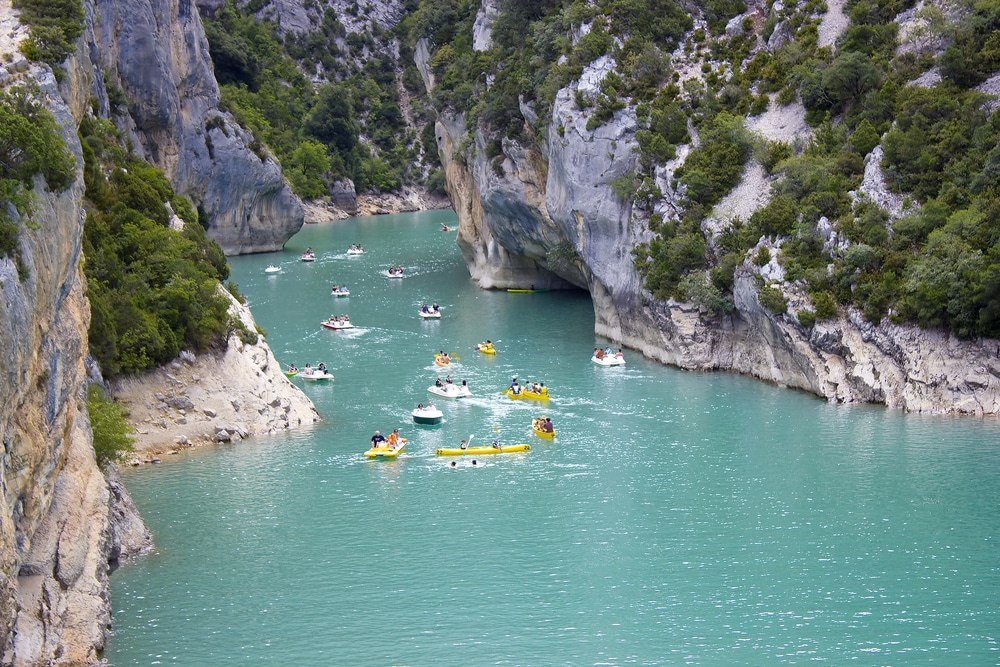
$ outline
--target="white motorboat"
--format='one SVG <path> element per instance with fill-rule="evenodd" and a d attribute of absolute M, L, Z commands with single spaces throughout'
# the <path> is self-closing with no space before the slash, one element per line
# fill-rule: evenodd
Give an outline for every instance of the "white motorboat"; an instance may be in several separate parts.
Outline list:
<path fill-rule="evenodd" d="M 440 309 L 430 309 L 426 311 L 421 310 L 419 313 L 420 317 L 427 319 L 441 319 L 441 314 Z"/>
<path fill-rule="evenodd" d="M 440 410 L 433 406 L 428 406 L 412 410 L 413 421 L 418 424 L 431 425 L 440 424 L 443 418 L 443 414 Z"/>
<path fill-rule="evenodd" d="M 273 264 L 269 264 L 265 269 L 265 273 L 273 274 L 274 273 L 278 273 L 282 271 L 282 268 Z"/>
<path fill-rule="evenodd" d="M 329 320 L 319 323 L 324 327 L 333 330 L 340 330 L 353 329 L 354 325 L 350 321 L 338 320 Z"/>
<path fill-rule="evenodd" d="M 434 384 L 428 388 L 428 392 L 434 394 L 443 398 L 454 399 L 465 397 L 471 397 L 471 390 L 465 385 L 446 384 L 442 387 L 438 387 Z"/>
<path fill-rule="evenodd" d="M 314 381 L 327 380 L 331 380 L 335 377 L 330 372 L 309 368 L 300 371 L 296 376 L 307 380 Z"/>
<path fill-rule="evenodd" d="M 331 295 L 337 297 L 350 297 L 350 291 L 345 288 L 340 288 L 331 290 Z"/>
<path fill-rule="evenodd" d="M 602 358 L 596 356 L 592 356 L 592 362 L 599 365 L 606 366 L 616 366 L 625 365 L 625 360 L 623 356 L 617 356 L 613 354 L 611 355 L 607 355 Z"/>

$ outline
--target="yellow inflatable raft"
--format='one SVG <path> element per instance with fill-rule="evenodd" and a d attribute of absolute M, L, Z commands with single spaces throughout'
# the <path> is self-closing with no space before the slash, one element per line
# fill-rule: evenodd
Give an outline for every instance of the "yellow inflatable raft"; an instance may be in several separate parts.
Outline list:
<path fill-rule="evenodd" d="M 453 456 L 484 455 L 530 451 L 530 444 L 518 444 L 512 445 L 502 446 L 498 448 L 490 446 L 485 446 L 469 447 L 465 449 L 457 448 L 438 449 L 434 451 L 436 455 L 445 456 Z"/>
<path fill-rule="evenodd" d="M 555 430 L 549 432 L 544 430 L 542 426 L 544 418 L 537 418 L 533 420 L 532 428 L 533 432 L 537 435 L 544 438 L 550 438 L 550 439 L 555 437 Z"/>
<path fill-rule="evenodd" d="M 514 400 L 524 398 L 536 400 L 547 400 L 550 398 L 547 389 L 537 393 L 524 388 L 521 389 L 520 393 L 515 394 L 509 388 L 502 393 L 510 398 Z"/>
<path fill-rule="evenodd" d="M 383 442 L 377 447 L 368 450 L 363 454 L 369 458 L 396 458 L 405 449 L 406 439 L 402 439 L 395 447 L 390 446 L 387 442 Z"/>

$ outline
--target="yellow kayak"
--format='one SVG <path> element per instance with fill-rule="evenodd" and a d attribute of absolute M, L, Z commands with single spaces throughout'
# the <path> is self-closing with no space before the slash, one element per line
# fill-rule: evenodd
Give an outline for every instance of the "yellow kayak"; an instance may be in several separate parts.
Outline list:
<path fill-rule="evenodd" d="M 451 361 L 449 357 L 437 354 L 435 356 L 435 364 L 441 366 L 445 366 L 450 365 Z"/>
<path fill-rule="evenodd" d="M 542 425 L 542 419 L 537 419 L 537 418 L 533 421 L 532 428 L 533 432 L 538 436 L 551 439 L 555 437 L 555 430 L 550 432 L 543 430 Z"/>
<path fill-rule="evenodd" d="M 364 455 L 369 458 L 396 458 L 405 448 L 406 439 L 403 439 L 399 444 L 393 447 L 384 442 L 380 444 L 380 446 L 367 450 Z"/>
<path fill-rule="evenodd" d="M 496 454 L 529 451 L 531 446 L 527 444 L 519 444 L 515 445 L 502 446 L 498 448 L 490 446 L 485 446 L 469 447 L 465 449 L 457 448 L 453 448 L 439 449 L 435 450 L 435 454 L 445 456 L 482 455 Z"/>
<path fill-rule="evenodd" d="M 547 389 L 537 393 L 523 388 L 520 393 L 514 394 L 509 388 L 502 393 L 513 400 L 524 398 L 536 400 L 547 400 L 550 398 Z"/>
<path fill-rule="evenodd" d="M 495 355 L 496 351 L 494 346 L 490 344 L 481 344 L 476 344 L 475 349 L 478 351 L 485 354 L 491 354 Z"/>

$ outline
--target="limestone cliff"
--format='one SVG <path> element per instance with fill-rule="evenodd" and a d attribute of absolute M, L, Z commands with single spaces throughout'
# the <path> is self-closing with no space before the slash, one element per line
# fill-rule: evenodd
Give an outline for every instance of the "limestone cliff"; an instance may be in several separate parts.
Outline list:
<path fill-rule="evenodd" d="M 195 0 L 154 0 L 148 3 L 131 0 L 96 0 L 88 5 L 87 47 L 76 71 L 99 73 L 88 81 L 72 81 L 66 87 L 66 97 L 82 96 L 85 104 L 92 95 L 104 115 L 110 115 L 132 137 L 136 152 L 166 173 L 176 192 L 188 197 L 210 217 L 209 234 L 228 255 L 278 250 L 303 225 L 303 206 L 283 178 L 279 164 L 250 134 L 239 127 L 229 114 L 218 111 L 220 96 Z M 112 107 L 105 81 L 125 94 L 126 108 Z"/>
<path fill-rule="evenodd" d="M 18 245 L 25 269 L 20 276 L 15 260 L 0 258 L 0 354 L 4 360 L 0 389 L 0 491 L 0 665 L 86 665 L 98 663 L 112 622 L 108 576 L 112 564 L 150 546 L 150 537 L 115 472 L 97 469 L 85 399 L 86 384 L 101 378 L 86 368 L 89 313 L 82 270 L 83 204 L 82 152 L 76 130 L 84 114 L 109 110 L 103 72 L 129 90 L 132 116 L 118 118 L 131 131 L 134 145 L 167 170 L 180 189 L 215 213 L 215 223 L 233 215 L 228 250 L 238 252 L 279 247 L 301 222 L 301 207 L 284 185 L 274 161 L 261 162 L 247 148 L 248 143 L 225 118 L 210 131 L 219 135 L 215 158 L 205 155 L 205 114 L 214 115 L 218 94 L 204 58 L 204 41 L 191 3 L 166 5 L 86 4 L 88 29 L 74 54 L 64 64 L 65 78 L 58 86 L 50 68 L 29 64 L 17 50 L 26 34 L 8 0 L 0 0 L 0 85 L 25 84 L 37 87 L 39 97 L 53 114 L 77 166 L 75 180 L 65 191 L 53 193 L 37 178 L 30 218 L 18 219 Z M 266 395 L 275 428 L 312 420 L 316 412 L 301 393 L 294 400 Z M 263 363 L 273 359 L 263 342 L 249 355 L 236 354 L 228 364 L 258 363 L 245 373 L 257 380 Z M 253 330 L 249 314 L 239 313 Z"/>
<path fill-rule="evenodd" d="M 637 120 L 629 107 L 616 113 L 613 120 L 594 130 L 587 129 L 587 115 L 574 104 L 574 92 L 596 95 L 600 81 L 613 64 L 606 56 L 586 67 L 581 78 L 557 93 L 545 136 L 536 137 L 529 147 L 505 140 L 501 156 L 486 158 L 486 138 L 476 130 L 468 140 L 464 118 L 442 114 L 437 125 L 437 140 L 446 172 L 448 191 L 460 220 L 458 241 L 472 277 L 482 288 L 578 286 L 589 291 L 594 301 L 596 333 L 642 352 L 645 356 L 689 370 L 733 370 L 840 402 L 876 402 L 904 410 L 937 413 L 1000 414 L 1000 342 L 993 340 L 960 340 L 947 333 L 891 324 L 872 325 L 853 310 L 807 329 L 793 316 L 805 297 L 792 285 L 783 285 L 790 302 L 789 314 L 777 315 L 761 307 L 754 275 L 760 271 L 748 258 L 735 274 L 735 312 L 718 318 L 690 304 L 655 299 L 644 287 L 631 256 L 633 248 L 650 238 L 644 219 L 614 193 L 610 182 L 635 168 Z M 680 147 L 677 160 L 657 170 L 657 182 L 667 195 L 660 211 L 669 217 L 676 193 L 671 193 L 673 169 L 682 164 L 686 149 Z M 752 209 L 762 205 L 770 186 L 759 167 L 752 164 L 747 171 Z M 531 119 L 531 109 L 521 109 L 525 118 Z"/>

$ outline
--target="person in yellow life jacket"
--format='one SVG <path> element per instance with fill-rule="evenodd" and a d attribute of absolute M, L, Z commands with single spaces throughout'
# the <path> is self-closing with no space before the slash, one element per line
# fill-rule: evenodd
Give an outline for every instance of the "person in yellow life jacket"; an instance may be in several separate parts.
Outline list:
<path fill-rule="evenodd" d="M 394 431 L 388 436 L 387 441 L 388 445 L 393 448 L 398 444 L 400 439 L 398 429 L 394 429 Z"/>

